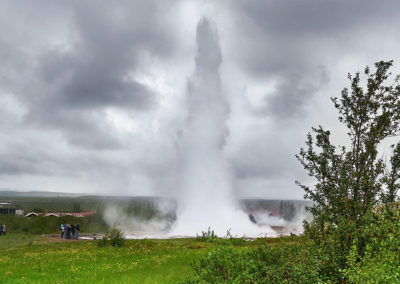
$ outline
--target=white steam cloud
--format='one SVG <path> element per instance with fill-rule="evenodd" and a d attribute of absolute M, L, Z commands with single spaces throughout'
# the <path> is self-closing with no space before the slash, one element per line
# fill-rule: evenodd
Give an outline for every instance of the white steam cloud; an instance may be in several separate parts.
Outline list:
<path fill-rule="evenodd" d="M 219 68 L 222 62 L 222 57 L 216 30 L 209 20 L 204 18 L 198 23 L 196 33 L 197 46 L 196 69 L 188 84 L 188 116 L 185 129 L 182 133 L 180 144 L 180 190 L 178 198 L 178 208 L 177 221 L 170 235 L 177 235 L 192 236 L 210 228 L 219 236 L 224 236 L 229 228 L 232 235 L 243 236 L 275 235 L 274 231 L 268 227 L 260 227 L 251 223 L 247 214 L 240 210 L 234 195 L 230 164 L 225 159 L 222 151 L 228 132 L 226 123 L 229 113 L 229 107 L 222 92 Z"/>
<path fill-rule="evenodd" d="M 104 219 L 109 227 L 116 227 L 124 232 L 128 236 L 133 236 L 137 237 L 149 235 L 156 235 L 165 232 L 170 228 L 171 224 L 167 220 L 158 218 L 154 218 L 149 220 L 143 220 L 141 219 L 126 213 L 123 207 L 113 206 L 107 206 L 104 211 Z"/>

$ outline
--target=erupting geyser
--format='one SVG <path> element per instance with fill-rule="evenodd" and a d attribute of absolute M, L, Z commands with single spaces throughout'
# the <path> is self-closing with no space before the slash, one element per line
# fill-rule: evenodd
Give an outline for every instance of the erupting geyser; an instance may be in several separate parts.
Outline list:
<path fill-rule="evenodd" d="M 197 55 L 195 59 L 196 70 L 188 83 L 188 114 L 186 126 L 182 133 L 180 144 L 180 194 L 178 198 L 179 205 L 177 221 L 171 233 L 173 235 L 179 235 L 192 236 L 210 228 L 219 236 L 224 236 L 229 228 L 232 235 L 243 236 L 257 236 L 263 234 L 273 235 L 274 231 L 268 227 L 261 228 L 251 223 L 248 216 L 238 208 L 233 191 L 233 182 L 230 166 L 225 159 L 222 151 L 228 132 L 226 121 L 229 114 L 229 108 L 221 89 L 219 70 L 222 61 L 222 57 L 217 34 L 213 25 L 207 19 L 203 19 L 198 23 L 196 32 L 197 50 Z"/>

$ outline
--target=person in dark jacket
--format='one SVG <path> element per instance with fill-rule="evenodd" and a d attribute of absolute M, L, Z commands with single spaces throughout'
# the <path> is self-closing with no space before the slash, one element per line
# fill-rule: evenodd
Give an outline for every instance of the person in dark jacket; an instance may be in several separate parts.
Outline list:
<path fill-rule="evenodd" d="M 72 239 L 75 239 L 75 225 L 73 224 L 71 224 L 71 227 Z"/>
<path fill-rule="evenodd" d="M 70 224 L 67 224 L 67 239 L 70 239 L 71 237 L 71 228 Z"/>
<path fill-rule="evenodd" d="M 76 225 L 76 239 L 79 239 L 80 226 L 79 221 Z"/>

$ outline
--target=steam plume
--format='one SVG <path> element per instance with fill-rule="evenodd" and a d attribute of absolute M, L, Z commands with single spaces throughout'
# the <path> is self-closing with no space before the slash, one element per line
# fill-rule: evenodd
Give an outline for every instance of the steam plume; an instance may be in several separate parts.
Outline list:
<path fill-rule="evenodd" d="M 226 123 L 229 113 L 229 108 L 221 89 L 221 81 L 219 73 L 219 68 L 222 62 L 222 56 L 217 33 L 215 27 L 204 17 L 198 24 L 196 32 L 197 50 L 197 55 L 195 59 L 195 71 L 188 83 L 188 118 L 180 142 L 180 194 L 178 199 L 179 205 L 177 223 L 171 234 L 192 236 L 207 230 L 209 226 L 217 235 L 224 236 L 229 228 L 232 234 L 240 236 L 245 235 L 273 234 L 273 230 L 268 227 L 261 229 L 250 222 L 248 216 L 237 208 L 233 192 L 233 186 L 230 166 L 224 158 L 222 150 L 228 133 Z"/>

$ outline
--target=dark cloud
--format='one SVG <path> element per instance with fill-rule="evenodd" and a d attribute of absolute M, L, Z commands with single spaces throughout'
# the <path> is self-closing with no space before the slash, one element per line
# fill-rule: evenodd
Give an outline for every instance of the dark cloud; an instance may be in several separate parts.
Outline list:
<path fill-rule="evenodd" d="M 239 143 L 234 152 L 229 155 L 237 177 L 240 179 L 259 178 L 274 179 L 286 179 L 289 175 L 294 180 L 299 171 L 300 166 L 294 158 L 297 149 L 292 145 L 301 145 L 305 136 L 299 131 L 294 130 L 289 133 L 285 129 L 278 127 L 269 128 L 269 131 L 258 131 L 264 127 L 260 125 L 248 131 L 246 137 L 241 138 Z"/>
<path fill-rule="evenodd" d="M 338 49 L 347 51 L 362 34 L 367 33 L 369 29 L 382 32 L 393 31 L 400 25 L 397 19 L 399 15 L 400 2 L 394 1 L 334 1 L 320 1 L 316 0 L 298 1 L 261 1 L 242 1 L 234 2 L 231 6 L 237 19 L 237 27 L 241 35 L 237 42 L 238 57 L 242 68 L 246 69 L 255 79 L 268 81 L 273 80 L 277 82 L 275 93 L 265 99 L 265 105 L 256 110 L 278 119 L 296 117 L 307 113 L 306 108 L 315 95 L 328 81 L 329 66 L 327 66 L 327 54 Z"/>
<path fill-rule="evenodd" d="M 278 119 L 296 118 L 306 113 L 308 104 L 316 92 L 325 84 L 330 80 L 325 67 L 321 66 L 317 68 L 313 74 L 288 74 L 280 78 L 275 91 L 272 95 L 265 98 L 265 105 L 260 109 L 262 113 L 275 117 Z"/>
<path fill-rule="evenodd" d="M 33 150 L 34 145 L 17 145 L 9 145 L 8 151 L 2 154 L 0 160 L 0 173 L 9 175 L 30 174 L 40 174 L 51 175 L 51 171 L 44 165 L 47 163 L 42 161 L 47 161 L 48 163 L 50 157 L 42 153 L 38 153 Z"/>
<path fill-rule="evenodd" d="M 43 73 L 52 74 L 54 69 L 62 69 L 66 71 L 67 79 L 60 87 L 58 94 L 59 103 L 65 107 L 80 108 L 95 108 L 107 106 L 130 107 L 137 110 L 147 110 L 154 104 L 154 93 L 145 86 L 139 83 L 133 78 L 129 77 L 130 73 L 136 71 L 138 58 L 142 52 L 152 52 L 158 55 L 167 53 L 171 46 L 171 42 L 162 32 L 161 27 L 156 27 L 158 22 L 153 22 L 151 15 L 144 13 L 141 9 L 149 10 L 145 4 L 138 8 L 133 5 L 123 7 L 122 3 L 116 3 L 112 6 L 96 8 L 83 4 L 75 7 L 75 15 L 78 38 L 73 51 L 63 56 L 67 58 L 62 58 L 62 54 L 55 50 L 50 56 L 50 60 L 54 57 L 61 57 L 58 62 L 46 62 L 46 57 L 43 57 Z M 136 21 L 154 27 L 145 31 L 135 26 Z M 148 6 L 155 6 L 150 0 Z M 58 63 L 65 63 L 61 67 Z"/>
<path fill-rule="evenodd" d="M 227 98 L 233 100 L 230 90 L 240 93 L 241 101 L 237 106 L 230 105 L 229 137 L 225 146 L 236 176 L 240 181 L 261 180 L 260 188 L 270 180 L 284 185 L 291 184 L 302 172 L 293 156 L 304 141 L 304 137 L 310 126 L 320 124 L 321 117 L 316 118 L 316 106 L 328 109 L 329 97 L 337 95 L 344 86 L 337 78 L 345 78 L 350 66 L 358 70 L 380 59 L 395 59 L 395 65 L 400 63 L 397 50 L 400 45 L 397 35 L 400 24 L 400 2 L 393 0 L 374 1 L 316 0 L 263 1 L 207 1 L 207 5 L 178 0 L 156 1 L 123 0 L 102 2 L 41 0 L 37 2 L 4 0 L 0 12 L 0 130 L 7 135 L 0 140 L 0 184 L 4 176 L 63 176 L 70 180 L 86 175 L 90 183 L 115 184 L 117 188 L 127 188 L 127 194 L 152 183 L 159 192 L 173 191 L 176 186 L 174 179 L 180 169 L 173 137 L 184 120 L 186 110 L 179 101 L 192 67 L 195 54 L 195 25 L 204 15 L 213 15 L 219 30 L 223 60 L 221 78 Z M 124 119 L 113 121 L 108 117 L 110 110 L 134 120 L 133 131 L 124 132 Z M 153 85 L 142 79 L 147 67 L 154 62 L 156 67 L 150 71 L 162 78 Z M 234 88 L 246 86 L 259 92 L 265 91 L 264 98 L 246 99 L 254 94 L 250 91 L 245 95 Z M 157 92 L 166 89 L 164 95 Z"/>
<path fill-rule="evenodd" d="M 354 29 L 390 24 L 398 14 L 400 3 L 394 0 L 374 1 L 367 1 L 359 0 L 355 1 L 337 0 L 320 1 L 316 0 L 308 0 L 299 2 L 295 0 L 283 1 L 240 1 L 240 7 L 261 30 L 279 37 L 295 37 L 299 38 L 304 37 L 318 36 L 323 37 L 333 37 L 343 32 L 353 32 Z"/>
<path fill-rule="evenodd" d="M 2 61 L 0 68 L 0 103 L 5 103 L 3 94 L 8 94 L 19 109 L 17 114 L 13 106 L 4 108 L 0 104 L 0 129 L 8 133 L 9 139 L 3 139 L 0 143 L 0 175 L 32 175 L 43 176 L 62 175 L 72 179 L 78 175 L 90 175 L 106 182 L 105 173 L 113 180 L 127 181 L 131 175 L 145 175 L 146 170 L 140 169 L 132 162 L 124 160 L 124 156 L 138 159 L 141 145 L 121 136 L 107 120 L 105 111 L 110 108 L 119 109 L 127 113 L 146 113 L 157 109 L 157 92 L 137 80 L 136 75 L 141 72 L 144 57 L 161 60 L 174 53 L 175 35 L 170 31 L 169 12 L 174 1 L 116 1 L 95 5 L 89 1 L 77 1 L 65 2 L 41 1 L 43 7 L 27 1 L 20 5 L 7 0 L 1 12 L 0 29 L 0 54 Z M 23 17 L 22 26 L 12 19 Z M 151 166 L 144 166 L 149 171 L 153 170 Z"/>
<path fill-rule="evenodd" d="M 27 122 L 42 127 L 49 127 L 59 130 L 73 144 L 91 148 L 117 147 L 121 145 L 104 122 L 102 110 L 109 107 L 115 107 L 133 111 L 148 111 L 156 106 L 156 93 L 147 86 L 137 81 L 135 77 L 142 55 L 164 57 L 171 53 L 174 45 L 174 36 L 168 33 L 168 24 L 162 9 L 166 3 L 158 5 L 156 1 L 115 1 L 98 5 L 89 2 L 70 2 L 67 8 L 64 3 L 60 8 L 69 10 L 74 19 L 70 21 L 71 41 L 67 44 L 44 47 L 46 51 L 38 51 L 39 57 L 26 57 L 35 63 L 29 83 L 34 83 L 34 86 L 15 81 L 18 86 L 14 89 L 28 106 Z M 39 12 L 31 7 L 25 7 L 25 13 Z M 61 25 L 69 21 L 61 21 L 47 24 Z"/>

